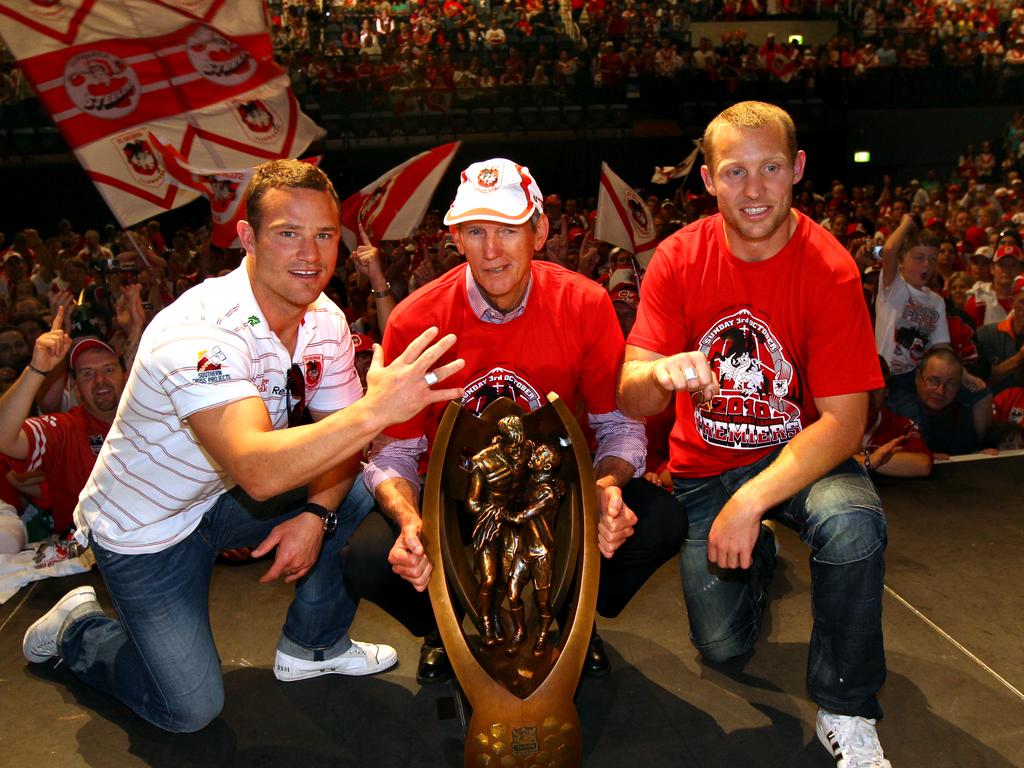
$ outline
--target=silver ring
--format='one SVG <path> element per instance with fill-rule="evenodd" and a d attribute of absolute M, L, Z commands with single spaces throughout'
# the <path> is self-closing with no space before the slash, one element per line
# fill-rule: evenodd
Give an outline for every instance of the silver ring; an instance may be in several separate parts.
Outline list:
<path fill-rule="evenodd" d="M 435 385 L 439 380 L 439 378 L 435 372 L 432 371 L 425 374 L 424 379 L 428 387 Z"/>
<path fill-rule="evenodd" d="M 686 367 L 683 372 L 685 378 L 688 382 L 700 379 L 694 367 Z"/>

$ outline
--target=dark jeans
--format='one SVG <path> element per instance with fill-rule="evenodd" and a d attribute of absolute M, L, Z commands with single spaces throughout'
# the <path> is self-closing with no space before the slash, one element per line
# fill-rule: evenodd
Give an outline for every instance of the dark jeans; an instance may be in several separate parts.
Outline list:
<path fill-rule="evenodd" d="M 257 504 L 237 489 L 223 494 L 190 535 L 166 550 L 149 554 L 124 555 L 90 542 L 119 620 L 88 610 L 70 615 L 60 640 L 60 653 L 71 671 L 84 682 L 121 700 L 140 717 L 171 732 L 191 732 L 203 728 L 222 711 L 224 696 L 220 659 L 213 641 L 209 616 L 209 587 L 215 558 L 221 550 L 259 544 L 276 525 L 302 512 L 304 494 Z M 357 606 L 344 590 L 339 552 L 348 537 L 373 504 L 360 476 L 338 511 L 340 524 L 332 536 L 325 538 L 317 563 L 296 585 L 295 597 L 289 608 L 278 647 L 291 655 L 309 659 L 330 658 L 346 651 L 352 645 L 347 633 Z"/>
<path fill-rule="evenodd" d="M 860 465 L 851 458 L 795 495 L 769 515 L 797 532 L 811 550 L 810 560 L 813 626 L 809 652 L 807 680 L 811 698 L 832 713 L 877 718 L 882 715 L 876 696 L 886 677 L 881 619 L 886 522 L 876 490 Z M 774 549 L 762 546 L 755 549 L 755 566 L 748 571 L 720 569 L 707 560 L 707 536 L 719 511 L 738 488 L 761 471 L 777 457 L 777 451 L 757 462 L 708 478 L 676 478 L 676 493 L 686 510 L 690 528 L 682 557 L 683 584 L 693 642 L 704 659 L 715 664 L 744 654 L 752 648 L 758 633 L 763 603 L 763 575 L 771 570 Z"/>
<path fill-rule="evenodd" d="M 665 562 L 678 554 L 686 538 L 686 519 L 682 508 L 671 495 L 643 479 L 633 479 L 623 489 L 624 502 L 639 516 L 634 535 L 625 542 L 610 560 L 602 557 L 597 609 L 600 616 L 616 617 L 652 574 Z M 381 512 L 376 510 L 365 518 L 342 553 L 347 591 L 355 600 L 366 599 L 380 606 L 408 629 L 413 636 L 422 637 L 437 629 L 427 592 L 419 593 L 406 581 L 391 570 L 387 556 L 399 533 L 397 526 Z"/>

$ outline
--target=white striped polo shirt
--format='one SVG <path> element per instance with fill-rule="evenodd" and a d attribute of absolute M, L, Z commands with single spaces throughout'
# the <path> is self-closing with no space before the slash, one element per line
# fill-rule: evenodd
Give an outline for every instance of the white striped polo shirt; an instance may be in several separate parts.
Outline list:
<path fill-rule="evenodd" d="M 297 336 L 295 351 L 292 357 L 270 328 L 253 295 L 244 260 L 241 266 L 227 276 L 209 279 L 190 290 L 156 316 L 145 330 L 112 426 L 76 508 L 75 517 L 81 540 L 90 529 L 101 546 L 127 555 L 154 552 L 168 548 L 190 534 L 220 495 L 236 484 L 202 447 L 186 421 L 191 414 L 254 396 L 262 398 L 275 429 L 287 427 L 286 377 L 293 362 L 304 371 L 307 408 L 327 414 L 341 409 L 361 398 L 362 389 L 354 367 L 354 351 L 348 326 L 342 311 L 322 293 L 306 312 Z"/>

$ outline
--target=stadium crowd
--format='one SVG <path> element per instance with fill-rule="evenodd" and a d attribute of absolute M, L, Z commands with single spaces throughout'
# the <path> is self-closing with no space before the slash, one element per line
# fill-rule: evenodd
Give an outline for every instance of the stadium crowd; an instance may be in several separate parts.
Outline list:
<path fill-rule="evenodd" d="M 456 0 L 410 4 L 316 3 L 286 3 L 273 18 L 273 46 L 298 91 L 360 93 L 379 106 L 389 98 L 401 110 L 410 93 L 432 96 L 435 109 L 502 96 L 543 103 L 557 101 L 574 103 L 626 98 L 663 106 L 665 92 L 738 95 L 756 86 L 763 95 L 766 84 L 787 95 L 813 95 L 891 82 L 897 72 L 901 83 L 923 71 L 952 75 L 995 96 L 1017 92 L 1015 82 L 1024 61 L 1024 5 L 1009 1 L 897 3 L 887 2 L 850 3 L 790 1 L 640 2 L 633 0 L 518 0 L 491 4 L 489 9 Z M 691 21 L 751 21 L 788 17 L 837 19 L 838 33 L 822 45 L 799 40 L 750 39 L 743 29 L 724 32 L 718 40 L 690 35 Z"/>
<path fill-rule="evenodd" d="M 680 98 L 737 98 L 750 95 L 796 98 L 807 96 L 852 98 L 870 93 L 875 101 L 889 94 L 901 102 L 945 94 L 952 78 L 963 94 L 1012 99 L 1024 92 L 1024 3 L 1014 0 L 837 3 L 832 0 L 694 0 L 676 2 L 645 0 L 510 0 L 483 5 L 455 0 L 403 4 L 296 0 L 270 5 L 274 56 L 288 70 L 295 93 L 314 114 L 321 95 L 340 94 L 348 110 L 433 110 L 508 102 L 541 105 L 628 102 L 641 111 L 664 111 Z M 838 33 L 823 44 L 798 39 L 753 39 L 742 28 L 723 33 L 718 40 L 690 35 L 692 21 L 748 21 L 785 18 L 836 19 Z M 45 122 L 29 85 L 9 56 L 4 55 L 0 83 L 0 107 L 6 124 Z"/>

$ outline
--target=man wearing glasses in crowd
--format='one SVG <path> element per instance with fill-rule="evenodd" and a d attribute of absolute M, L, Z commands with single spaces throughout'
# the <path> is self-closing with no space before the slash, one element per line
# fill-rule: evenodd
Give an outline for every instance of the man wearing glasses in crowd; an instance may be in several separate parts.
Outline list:
<path fill-rule="evenodd" d="M 297 586 L 277 648 L 275 676 L 292 681 L 325 673 L 369 675 L 394 665 L 396 652 L 388 646 L 354 642 L 347 635 L 356 607 L 343 588 L 339 549 L 372 504 L 360 485 L 353 489 L 360 451 L 384 426 L 402 422 L 430 404 L 462 395 L 459 389 L 430 388 L 463 366 L 459 359 L 426 373 L 456 340 L 450 335 L 430 346 L 438 331 L 429 328 L 386 368 L 375 350 L 365 397 L 354 368 L 352 338 L 341 310 L 321 293 L 335 268 L 339 236 L 339 199 L 327 176 L 316 167 L 295 161 L 273 161 L 257 168 L 247 193 L 247 218 L 237 228 L 246 256 L 238 270 L 199 285 L 154 318 L 142 338 L 120 408 L 75 512 L 81 543 L 90 543 L 120 620 L 104 616 L 92 587 L 74 589 L 27 631 L 22 651 L 32 663 L 60 656 L 79 679 L 120 699 L 142 718 L 170 732 L 191 732 L 205 727 L 223 709 L 223 683 L 209 620 L 209 586 L 214 558 L 223 549 L 255 545 L 255 557 L 277 550 L 262 583 L 281 577 Z"/>

